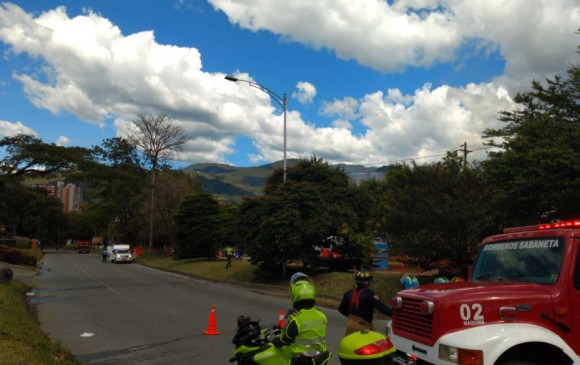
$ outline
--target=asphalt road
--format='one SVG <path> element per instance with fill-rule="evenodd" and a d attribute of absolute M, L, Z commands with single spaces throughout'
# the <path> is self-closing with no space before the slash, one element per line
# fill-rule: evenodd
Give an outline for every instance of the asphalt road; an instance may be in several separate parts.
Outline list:
<path fill-rule="evenodd" d="M 227 364 L 233 349 L 231 341 L 235 331 L 237 317 L 245 311 L 261 314 L 261 324 L 277 324 L 279 311 L 289 309 L 289 299 L 270 294 L 265 289 L 263 295 L 247 287 L 236 287 L 164 272 L 136 264 L 122 264 L 102 263 L 100 255 L 48 250 L 37 273 L 15 269 L 14 278 L 33 287 L 34 295 L 30 297 L 30 302 L 36 310 L 41 329 L 72 352 L 82 364 L 116 365 L 133 364 L 172 364 L 176 365 L 197 364 Z M 344 333 L 345 319 L 334 309 L 322 308 L 328 317 L 327 342 L 333 354 L 330 364 L 339 365 L 338 345 Z M 203 332 L 208 330 L 211 305 L 215 308 L 216 329 L 219 335 L 207 335 Z M 385 321 L 377 321 L 376 328 L 384 328 Z"/>

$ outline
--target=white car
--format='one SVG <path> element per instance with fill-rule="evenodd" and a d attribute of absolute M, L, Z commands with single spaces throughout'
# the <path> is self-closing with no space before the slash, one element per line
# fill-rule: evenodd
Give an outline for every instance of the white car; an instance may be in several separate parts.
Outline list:
<path fill-rule="evenodd" d="M 133 256 L 130 252 L 129 250 L 123 249 L 114 249 L 109 257 L 110 262 L 115 263 L 120 263 L 125 262 L 132 263 L 133 261 Z"/>

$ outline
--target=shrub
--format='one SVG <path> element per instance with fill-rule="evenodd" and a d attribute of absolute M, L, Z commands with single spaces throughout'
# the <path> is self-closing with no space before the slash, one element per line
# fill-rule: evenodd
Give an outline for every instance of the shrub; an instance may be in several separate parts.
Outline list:
<path fill-rule="evenodd" d="M 23 265 L 36 266 L 37 260 L 35 256 L 28 254 L 23 252 L 18 249 L 4 245 L 0 245 L 0 261 L 1 261 L 16 265 Z"/>
<path fill-rule="evenodd" d="M 26 237 L 19 236 L 15 236 L 16 244 L 16 246 L 14 247 L 21 248 L 29 248 L 31 247 L 30 238 Z"/>

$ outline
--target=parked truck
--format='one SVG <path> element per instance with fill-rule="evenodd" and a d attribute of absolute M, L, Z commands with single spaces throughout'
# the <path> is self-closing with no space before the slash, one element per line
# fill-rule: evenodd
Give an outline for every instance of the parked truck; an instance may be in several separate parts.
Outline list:
<path fill-rule="evenodd" d="M 77 253 L 90 253 L 92 245 L 93 244 L 89 241 L 77 241 Z"/>
<path fill-rule="evenodd" d="M 561 365 L 580 364 L 580 248 L 580 220 L 504 229 L 503 233 L 483 239 L 469 281 L 424 285 L 398 292 L 392 301 L 394 315 L 387 328 L 390 339 L 399 351 L 393 360 L 393 364 L 416 365 Z"/>

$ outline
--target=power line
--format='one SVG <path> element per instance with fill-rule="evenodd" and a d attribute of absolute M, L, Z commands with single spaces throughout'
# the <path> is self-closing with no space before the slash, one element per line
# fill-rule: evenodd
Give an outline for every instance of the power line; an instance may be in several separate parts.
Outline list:
<path fill-rule="evenodd" d="M 421 156 L 411 157 L 395 160 L 393 160 L 364 164 L 368 166 L 378 165 L 385 166 L 391 164 L 410 161 L 440 157 L 445 157 L 450 150 L 446 150 L 445 152 L 427 156 Z M 478 151 L 494 149 L 498 147 L 481 147 L 466 151 L 468 153 Z M 459 147 L 463 147 L 464 145 L 466 150 L 466 142 Z M 466 153 L 465 156 L 466 158 Z"/>

